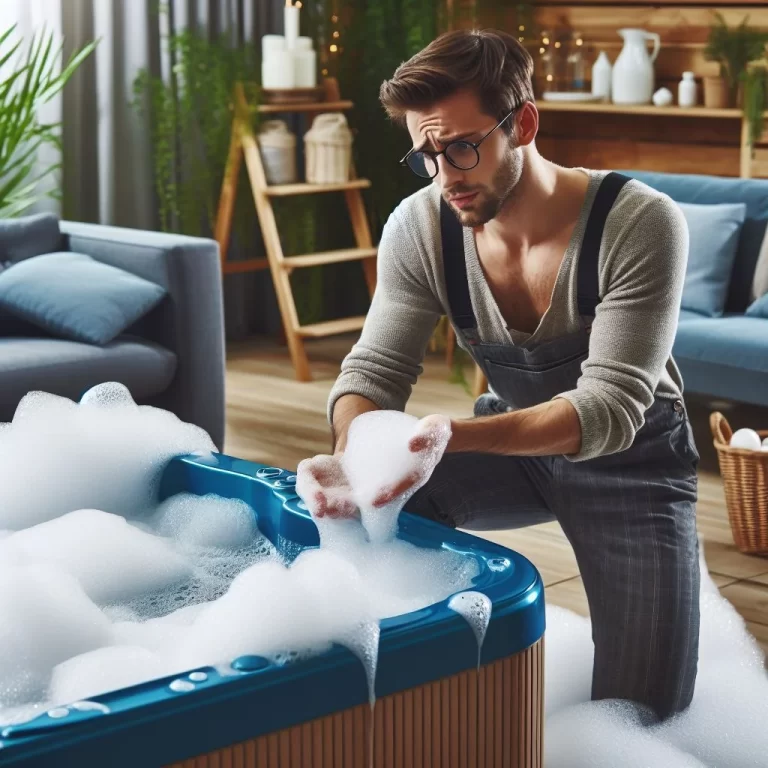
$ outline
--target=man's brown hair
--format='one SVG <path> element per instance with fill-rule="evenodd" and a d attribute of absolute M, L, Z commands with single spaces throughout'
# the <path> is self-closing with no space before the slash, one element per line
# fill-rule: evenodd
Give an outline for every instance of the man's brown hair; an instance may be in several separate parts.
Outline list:
<path fill-rule="evenodd" d="M 380 89 L 380 100 L 390 118 L 402 124 L 408 110 L 425 108 L 464 88 L 474 90 L 477 94 L 483 111 L 501 121 L 510 111 L 534 99 L 532 80 L 533 58 L 514 36 L 498 30 L 457 30 L 442 35 L 397 68 L 392 78 L 383 82 Z M 502 128 L 509 134 L 512 127 L 509 120 Z"/>

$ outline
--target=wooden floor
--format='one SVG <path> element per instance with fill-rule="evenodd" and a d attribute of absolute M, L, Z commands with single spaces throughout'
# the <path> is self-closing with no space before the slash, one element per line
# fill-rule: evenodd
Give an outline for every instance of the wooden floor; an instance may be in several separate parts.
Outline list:
<path fill-rule="evenodd" d="M 227 399 L 228 429 L 225 452 L 233 456 L 294 470 L 301 459 L 329 451 L 330 445 L 326 413 L 327 398 L 343 357 L 353 341 L 347 337 L 312 341 L 308 346 L 314 381 L 307 383 L 296 382 L 286 348 L 269 341 L 230 346 L 228 353 Z M 687 401 L 701 457 L 698 519 L 709 569 L 720 590 L 745 619 L 750 630 L 768 652 L 768 558 L 743 556 L 733 545 L 716 458 L 708 425 L 709 414 L 714 408 L 723 412 L 734 429 L 745 425 L 760 429 L 768 429 L 768 410 L 701 401 L 689 396 Z M 525 555 L 535 564 L 545 581 L 547 601 L 587 614 L 587 603 L 573 552 L 556 522 L 520 530 L 482 534 Z M 460 383 L 453 383 L 443 359 L 435 354 L 425 361 L 425 371 L 415 388 L 406 411 L 418 417 L 438 412 L 457 417 L 471 416 L 472 398 Z"/>

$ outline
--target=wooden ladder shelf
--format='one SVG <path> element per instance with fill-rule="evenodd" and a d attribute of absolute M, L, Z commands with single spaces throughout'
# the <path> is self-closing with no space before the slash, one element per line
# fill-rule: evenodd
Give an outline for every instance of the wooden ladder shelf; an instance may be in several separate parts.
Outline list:
<path fill-rule="evenodd" d="M 371 186 L 368 180 L 355 177 L 354 169 L 348 182 L 328 184 L 297 183 L 269 186 L 251 119 L 254 108 L 248 103 L 243 85 L 238 83 L 234 90 L 233 121 L 229 154 L 220 196 L 215 235 L 219 245 L 223 275 L 269 269 L 275 290 L 284 331 L 296 377 L 300 381 L 312 381 L 304 340 L 362 330 L 365 316 L 344 318 L 301 326 L 290 280 L 291 273 L 297 269 L 354 261 L 361 261 L 368 290 L 371 298 L 375 289 L 377 249 L 373 243 L 361 191 Z M 344 192 L 357 247 L 331 251 L 286 257 L 283 251 L 272 202 L 273 198 L 332 192 Z M 238 180 L 243 157 L 265 246 L 267 258 L 232 261 L 227 259 Z M 326 112 L 345 111 L 352 108 L 352 102 L 340 99 L 336 79 L 329 78 L 324 81 L 325 98 L 321 101 L 301 103 L 262 104 L 255 108 L 260 114 Z"/>

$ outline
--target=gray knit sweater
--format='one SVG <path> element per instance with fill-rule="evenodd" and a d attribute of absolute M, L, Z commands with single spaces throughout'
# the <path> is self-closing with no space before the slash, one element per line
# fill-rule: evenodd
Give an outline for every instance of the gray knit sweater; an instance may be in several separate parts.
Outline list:
<path fill-rule="evenodd" d="M 677 328 L 689 243 L 687 224 L 680 209 L 670 198 L 633 179 L 624 186 L 608 218 L 602 240 L 599 262 L 599 283 L 601 299 L 591 331 L 589 354 L 575 388 L 560 394 L 575 406 L 582 427 L 582 446 L 579 454 L 568 457 L 575 462 L 623 450 L 630 446 L 655 396 L 673 398 L 682 396 L 682 379 L 670 353 Z M 327 403 L 329 421 L 337 398 L 349 393 L 365 396 L 384 409 L 403 410 L 420 372 L 427 345 L 441 315 L 447 314 L 448 301 L 441 259 L 438 188 L 431 184 L 402 201 L 387 220 L 379 246 L 377 287 L 361 336 L 343 362 Z M 559 270 L 550 306 L 532 335 L 508 329 L 485 280 L 470 228 L 463 228 L 470 293 L 482 341 L 526 345 L 576 331 L 580 325 L 576 307 L 577 258 L 587 219 L 600 181 L 607 172 L 589 170 L 590 182 L 584 206 Z"/>

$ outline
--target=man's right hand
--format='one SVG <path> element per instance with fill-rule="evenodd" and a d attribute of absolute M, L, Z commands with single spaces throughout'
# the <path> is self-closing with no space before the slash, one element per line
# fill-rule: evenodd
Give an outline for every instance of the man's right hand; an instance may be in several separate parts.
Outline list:
<path fill-rule="evenodd" d="M 312 516 L 318 518 L 326 517 L 337 518 L 354 518 L 359 516 L 359 510 L 352 497 L 352 491 L 342 466 L 340 453 L 331 456 L 323 454 L 301 461 L 297 468 L 297 476 L 296 491 L 306 504 Z"/>

